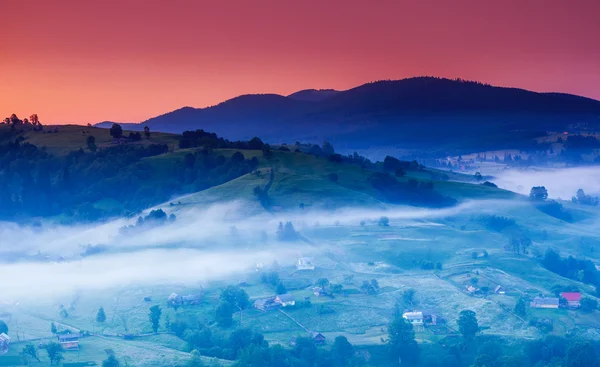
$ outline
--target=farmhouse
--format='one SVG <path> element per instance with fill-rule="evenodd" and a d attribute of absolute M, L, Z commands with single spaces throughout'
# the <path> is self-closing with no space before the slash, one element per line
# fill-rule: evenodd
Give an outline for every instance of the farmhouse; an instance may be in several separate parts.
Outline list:
<path fill-rule="evenodd" d="M 292 294 L 283 294 L 281 295 L 277 295 L 274 301 L 282 306 L 282 307 L 293 306 L 295 305 L 295 300 Z"/>
<path fill-rule="evenodd" d="M 321 345 L 325 344 L 326 339 L 324 335 L 318 332 L 312 332 L 311 335 L 312 338 L 316 345 Z"/>
<path fill-rule="evenodd" d="M 10 342 L 10 338 L 7 334 L 3 333 L 1 333 L 0 336 L 0 355 L 2 354 L 6 354 L 8 351 Z"/>
<path fill-rule="evenodd" d="M 64 350 L 70 351 L 74 351 L 79 350 L 79 338 L 82 336 L 79 334 L 59 334 L 58 337 L 58 341 Z"/>
<path fill-rule="evenodd" d="M 202 300 L 203 296 L 202 291 L 201 293 L 193 294 L 185 296 L 178 295 L 177 293 L 171 293 L 167 299 L 169 305 L 173 306 L 190 305 L 195 305 L 199 304 Z"/>
<path fill-rule="evenodd" d="M 403 313 L 402 317 L 413 325 L 423 325 L 424 320 L 423 313 L 419 311 L 420 312 L 407 312 Z"/>
<path fill-rule="evenodd" d="M 315 268 L 314 264 L 313 264 L 311 259 L 306 257 L 301 257 L 303 258 L 299 258 L 296 266 L 298 270 L 314 270 Z"/>
<path fill-rule="evenodd" d="M 565 299 L 567 303 L 568 308 L 578 308 L 582 305 L 580 303 L 581 297 L 581 293 L 579 292 L 563 292 L 562 294 L 561 292 L 561 297 Z"/>
<path fill-rule="evenodd" d="M 254 306 L 255 308 L 263 311 L 267 311 L 279 308 L 282 304 L 275 302 L 275 297 L 270 297 L 268 298 L 259 299 L 254 302 Z"/>
<path fill-rule="evenodd" d="M 531 303 L 530 301 L 530 307 L 533 308 L 552 308 L 557 309 L 559 306 L 559 299 L 554 297 L 535 297 Z"/>

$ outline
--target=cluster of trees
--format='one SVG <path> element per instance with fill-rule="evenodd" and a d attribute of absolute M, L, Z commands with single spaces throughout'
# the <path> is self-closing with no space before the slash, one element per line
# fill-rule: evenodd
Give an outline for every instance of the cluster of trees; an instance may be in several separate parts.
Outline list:
<path fill-rule="evenodd" d="M 541 262 L 544 267 L 549 270 L 564 277 L 593 285 L 596 287 L 598 295 L 600 296 L 600 271 L 597 270 L 594 264 L 591 260 L 584 260 L 576 259 L 571 256 L 564 258 L 556 251 L 552 249 L 547 249 Z"/>
<path fill-rule="evenodd" d="M 32 114 L 29 118 L 25 118 L 21 120 L 16 114 L 11 114 L 11 116 L 7 117 L 0 121 L 0 124 L 10 125 L 13 130 L 19 127 L 28 128 L 38 131 L 43 129 L 43 125 L 41 123 L 37 114 Z"/>
<path fill-rule="evenodd" d="M 386 172 L 376 172 L 371 175 L 368 180 L 372 187 L 376 189 L 386 200 L 392 203 L 403 203 L 417 206 L 438 207 L 442 207 L 454 205 L 457 201 L 452 198 L 444 196 L 434 190 L 433 182 L 429 181 L 425 182 L 423 181 L 420 182 L 414 179 L 410 179 L 406 182 L 401 182 Z"/>
<path fill-rule="evenodd" d="M 172 223 L 176 221 L 176 216 L 172 213 L 169 215 L 161 209 L 155 209 L 157 210 L 152 210 L 149 214 L 143 217 L 139 216 L 137 220 L 135 225 L 124 226 L 120 228 L 120 233 L 125 235 L 134 233 L 137 231 L 154 227 L 163 225 L 167 223 Z"/>
<path fill-rule="evenodd" d="M 583 189 L 579 189 L 576 194 L 576 195 L 572 197 L 572 202 L 575 203 L 583 205 L 597 206 L 599 201 L 599 198 L 588 195 L 586 195 Z"/>
<path fill-rule="evenodd" d="M 168 152 L 168 146 L 164 144 L 134 145 L 121 145 L 95 151 L 85 152 L 81 149 L 70 153 L 63 157 L 57 157 L 19 138 L 0 145 L 0 219 L 14 219 L 62 214 L 66 217 L 82 221 L 94 220 L 117 215 L 129 215 L 176 195 L 205 189 L 228 181 L 250 172 L 258 166 L 257 158 L 246 160 L 241 153 L 230 159 L 213 154 L 210 150 L 204 149 L 188 154 L 182 158 L 173 157 L 170 164 L 164 165 L 161 161 L 145 160 L 144 158 L 160 155 Z M 96 201 L 115 201 L 118 205 L 97 206 Z"/>
<path fill-rule="evenodd" d="M 392 172 L 397 177 L 401 177 L 405 175 L 407 171 L 412 170 L 419 170 L 423 168 L 423 166 L 419 164 L 416 160 L 410 161 L 403 161 L 388 155 L 384 158 L 383 165 L 383 170 L 386 172 Z"/>
<path fill-rule="evenodd" d="M 596 149 L 600 148 L 600 143 L 596 137 L 592 135 L 569 135 L 564 143 L 560 156 L 565 162 L 575 164 L 583 162 L 583 155 L 593 153 Z"/>
<path fill-rule="evenodd" d="M 295 241 L 301 238 L 300 237 L 300 236 L 296 231 L 292 223 L 292 222 L 289 221 L 284 224 L 281 222 L 279 222 L 277 232 L 277 237 L 279 241 Z"/>

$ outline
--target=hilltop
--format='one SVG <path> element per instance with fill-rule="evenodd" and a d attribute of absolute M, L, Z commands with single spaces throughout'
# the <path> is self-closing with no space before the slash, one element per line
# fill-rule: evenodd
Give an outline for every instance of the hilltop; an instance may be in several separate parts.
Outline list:
<path fill-rule="evenodd" d="M 419 150 L 433 149 L 436 154 L 475 152 L 485 150 L 518 147 L 525 141 L 544 135 L 546 131 L 562 131 L 570 129 L 572 125 L 596 127 L 600 113 L 600 101 L 561 93 L 538 93 L 520 89 L 497 87 L 480 83 L 429 77 L 419 77 L 393 81 L 382 81 L 365 84 L 345 91 L 323 90 L 305 90 L 286 96 L 271 94 L 242 95 L 211 107 L 203 108 L 185 107 L 126 127 L 137 131 L 148 125 L 152 130 L 177 133 L 187 130 L 202 129 L 215 132 L 229 139 L 249 139 L 256 134 L 269 142 L 284 142 L 303 141 L 320 142 L 325 139 L 344 149 L 360 149 L 395 146 Z M 98 127 L 108 127 L 105 123 Z"/>
<path fill-rule="evenodd" d="M 10 135 L 9 126 L 1 125 L 0 154 L 5 158 L 0 168 L 2 216 L 7 219 L 50 216 L 65 220 L 91 220 L 117 216 L 128 216 L 155 205 L 185 194 L 182 204 L 232 200 L 236 199 L 254 203 L 257 210 L 270 212 L 293 211 L 302 208 L 332 209 L 354 206 L 386 208 L 391 205 L 407 205 L 427 207 L 445 207 L 473 198 L 512 198 L 514 194 L 494 187 L 481 185 L 474 176 L 427 168 L 415 162 L 402 161 L 389 157 L 383 162 L 372 162 L 358 155 L 345 156 L 334 153 L 333 147 L 307 144 L 269 146 L 256 137 L 250 141 L 229 141 L 204 131 L 187 132 L 182 135 L 150 132 L 148 137 L 125 131 L 121 140 L 115 140 L 106 129 L 77 126 L 50 126 L 41 131 L 18 130 Z M 15 160 L 23 163 L 13 167 L 8 163 Z M 91 137 L 94 141 L 93 147 L 87 143 Z"/>

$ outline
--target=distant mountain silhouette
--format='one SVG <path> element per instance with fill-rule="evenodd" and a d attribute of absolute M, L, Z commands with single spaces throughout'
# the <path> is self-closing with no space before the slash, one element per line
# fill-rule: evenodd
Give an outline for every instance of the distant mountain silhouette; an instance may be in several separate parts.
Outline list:
<path fill-rule="evenodd" d="M 334 96 L 341 92 L 333 89 L 322 89 L 318 90 L 314 89 L 305 89 L 307 90 L 302 90 L 289 95 L 287 97 L 292 99 L 299 100 L 316 102 L 325 100 Z"/>
<path fill-rule="evenodd" d="M 365 84 L 346 91 L 322 90 L 303 90 L 286 97 L 272 94 L 243 95 L 207 108 L 186 107 L 152 118 L 137 125 L 125 127 L 141 130 L 146 124 L 151 130 L 178 133 L 187 130 L 203 129 L 231 139 L 247 139 L 257 136 L 268 142 L 321 141 L 327 138 L 336 148 L 355 149 L 388 146 L 435 148 L 439 151 L 473 150 L 508 147 L 519 139 L 529 139 L 544 130 L 561 131 L 574 124 L 600 125 L 600 101 L 572 95 L 556 93 L 539 93 L 513 88 L 496 87 L 475 82 L 429 77 L 417 77 L 394 81 L 381 81 Z"/>

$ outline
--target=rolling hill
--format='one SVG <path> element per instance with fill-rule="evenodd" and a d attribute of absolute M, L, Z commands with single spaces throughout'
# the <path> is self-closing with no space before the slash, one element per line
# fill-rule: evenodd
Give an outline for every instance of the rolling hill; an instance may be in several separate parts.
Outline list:
<path fill-rule="evenodd" d="M 187 130 L 203 129 L 214 132 L 229 139 L 248 139 L 256 135 L 269 142 L 291 142 L 296 141 L 319 142 L 325 139 L 330 141 L 339 149 L 349 150 L 388 146 L 401 146 L 405 148 L 427 150 L 439 155 L 514 147 L 518 147 L 525 141 L 541 135 L 546 131 L 563 131 L 575 125 L 597 126 L 600 122 L 600 102 L 579 96 L 555 93 L 539 93 L 513 88 L 496 87 L 479 83 L 428 77 L 419 77 L 401 80 L 373 82 L 344 91 L 324 90 L 303 90 L 285 97 L 273 94 L 245 95 L 234 98 L 212 107 L 202 108 L 185 107 L 136 124 L 124 125 L 129 129 L 139 130 L 148 125 L 151 130 L 178 133 Z M 97 127 L 109 127 L 104 122 Z"/>

